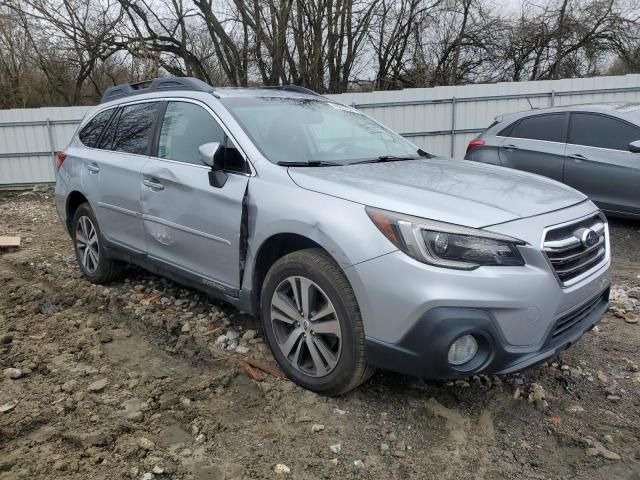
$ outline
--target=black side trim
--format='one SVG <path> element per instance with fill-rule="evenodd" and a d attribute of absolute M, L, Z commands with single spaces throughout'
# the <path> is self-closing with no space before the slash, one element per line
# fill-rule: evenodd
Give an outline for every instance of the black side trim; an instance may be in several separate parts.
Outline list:
<path fill-rule="evenodd" d="M 104 241 L 104 249 L 107 256 L 130 264 L 136 265 L 150 272 L 170 279 L 178 283 L 203 292 L 218 299 L 225 301 L 250 314 L 253 314 L 253 312 L 250 300 L 250 296 L 236 289 L 231 289 L 222 285 L 218 285 L 201 277 L 164 263 L 151 259 L 144 252 L 135 252 L 125 247 L 110 242 Z"/>

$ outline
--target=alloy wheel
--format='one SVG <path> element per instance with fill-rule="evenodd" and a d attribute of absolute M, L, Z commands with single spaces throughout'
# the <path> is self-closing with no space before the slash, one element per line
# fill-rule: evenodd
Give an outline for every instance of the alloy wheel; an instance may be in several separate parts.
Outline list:
<path fill-rule="evenodd" d="M 340 358 L 342 343 L 342 337 L 340 321 L 332 302 L 322 288 L 310 279 L 299 276 L 291 276 L 282 281 L 275 290 L 271 300 L 270 319 L 277 344 L 282 354 L 295 369 L 309 376 L 318 377 L 326 376 L 334 370 Z"/>
<path fill-rule="evenodd" d="M 84 268 L 89 274 L 93 274 L 98 267 L 99 259 L 99 242 L 97 230 L 88 216 L 81 216 L 78 220 L 75 233 L 76 245 L 81 263 Z"/>

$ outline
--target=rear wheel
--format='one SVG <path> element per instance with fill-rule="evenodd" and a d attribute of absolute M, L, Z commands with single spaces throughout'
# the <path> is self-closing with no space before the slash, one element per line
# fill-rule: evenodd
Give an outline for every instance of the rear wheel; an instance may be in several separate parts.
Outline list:
<path fill-rule="evenodd" d="M 72 224 L 73 239 L 76 256 L 80 269 L 85 277 L 93 283 L 100 284 L 107 283 L 119 279 L 122 275 L 126 266 L 124 263 L 108 258 L 105 254 L 103 247 L 103 242 L 99 226 L 94 214 L 88 203 L 83 203 L 77 209 L 74 216 Z"/>
<path fill-rule="evenodd" d="M 305 388 L 325 394 L 340 394 L 355 388 L 374 372 L 366 364 L 364 331 L 360 313 L 353 291 L 337 264 L 321 249 L 308 249 L 295 252 L 278 260 L 270 270 L 264 282 L 261 300 L 261 312 L 267 340 L 276 360 L 291 379 Z"/>

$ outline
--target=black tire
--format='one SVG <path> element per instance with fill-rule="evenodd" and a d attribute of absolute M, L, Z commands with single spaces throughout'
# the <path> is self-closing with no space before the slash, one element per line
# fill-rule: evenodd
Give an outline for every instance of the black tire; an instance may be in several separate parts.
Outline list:
<path fill-rule="evenodd" d="M 123 275 L 127 264 L 107 257 L 103 248 L 103 239 L 99 225 L 93 211 L 88 203 L 83 203 L 76 210 L 72 223 L 72 237 L 77 261 L 80 269 L 84 276 L 91 282 L 95 284 L 105 284 L 120 279 Z M 79 248 L 77 236 L 78 228 L 82 217 L 88 217 L 96 231 L 98 240 L 97 245 L 97 265 L 94 270 L 89 270 L 83 263 L 82 254 Z"/>
<path fill-rule="evenodd" d="M 353 389 L 368 379 L 376 371 L 367 365 L 363 322 L 355 295 L 348 281 L 338 266 L 324 250 L 315 248 L 297 251 L 282 257 L 271 267 L 263 283 L 260 308 L 266 339 L 274 356 L 289 378 L 303 387 L 316 392 L 329 395 L 340 395 Z M 341 352 L 336 366 L 325 376 L 316 376 L 308 375 L 292 365 L 279 347 L 271 318 L 271 304 L 274 293 L 278 287 L 290 277 L 303 277 L 310 280 L 322 289 L 333 305 L 340 325 L 341 335 Z"/>

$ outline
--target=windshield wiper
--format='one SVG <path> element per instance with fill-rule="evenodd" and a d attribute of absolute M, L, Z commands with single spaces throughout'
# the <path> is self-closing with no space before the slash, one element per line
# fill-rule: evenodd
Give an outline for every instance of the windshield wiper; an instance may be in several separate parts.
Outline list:
<path fill-rule="evenodd" d="M 277 165 L 283 166 L 294 167 L 313 167 L 336 166 L 343 166 L 343 164 L 334 162 L 319 160 L 311 160 L 306 162 L 302 161 L 283 161 L 277 162 Z"/>
<path fill-rule="evenodd" d="M 349 165 L 359 164 L 372 163 L 380 163 L 397 161 L 416 160 L 420 159 L 422 157 L 408 156 L 404 156 L 382 155 L 384 156 L 379 156 L 375 158 L 359 161 L 353 162 Z"/>

